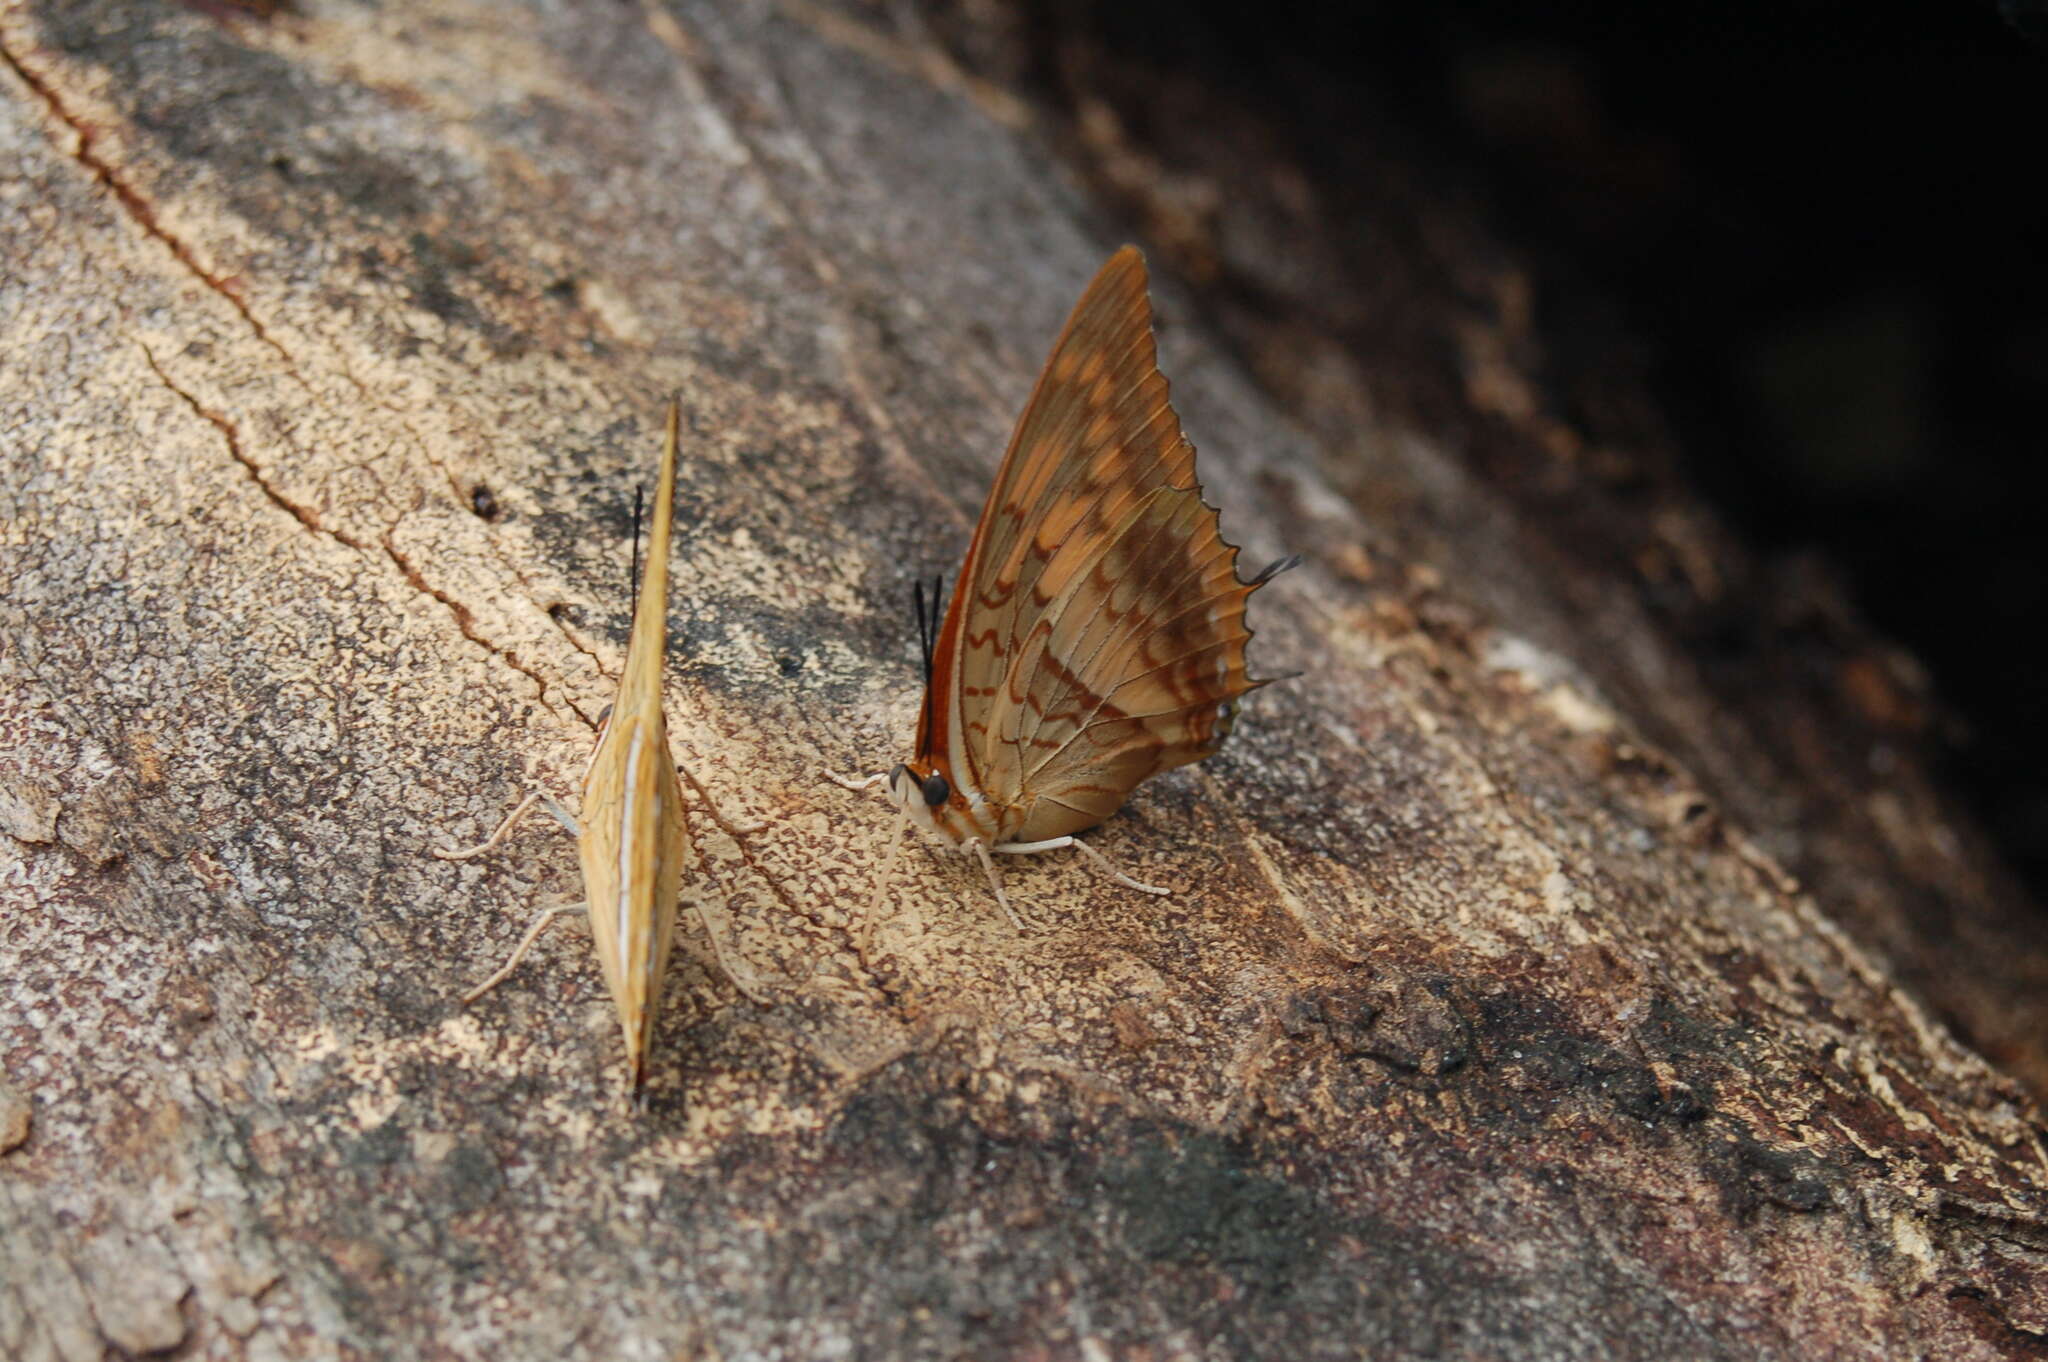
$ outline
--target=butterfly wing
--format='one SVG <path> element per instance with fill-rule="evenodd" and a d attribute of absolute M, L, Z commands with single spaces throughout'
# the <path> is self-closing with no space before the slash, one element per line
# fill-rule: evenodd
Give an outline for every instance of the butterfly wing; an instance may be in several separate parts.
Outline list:
<path fill-rule="evenodd" d="M 1037 840 L 1089 827 L 1112 814 L 1143 779 L 1212 754 L 1229 733 L 1242 695 L 1262 684 L 1246 674 L 1245 600 L 1257 586 L 1238 581 L 1234 567 L 1237 551 L 1218 535 L 1216 512 L 1202 503 L 1198 491 L 1167 488 L 1151 493 L 1108 543 L 1083 556 L 1071 586 L 1039 622 L 1013 665 L 1010 692 L 1025 697 L 1014 708 L 1026 820 L 1016 839 Z"/>
<path fill-rule="evenodd" d="M 580 839 L 581 860 L 594 944 L 619 1016 L 634 1087 L 642 1082 L 673 938 L 686 838 L 681 788 L 666 732 L 662 683 L 666 651 L 667 578 L 680 410 L 672 401 L 649 542 L 620 689 L 584 782 Z"/>
<path fill-rule="evenodd" d="M 935 651 L 928 723 L 933 745 L 992 802 L 1021 812 L 1011 840 L 1038 840 L 1092 825 L 1114 811 L 1140 780 L 1211 753 L 1227 732 L 1237 699 L 1256 684 L 1245 671 L 1244 600 L 1256 586 L 1236 579 L 1236 549 L 1219 538 L 1216 512 L 1202 503 L 1193 457 L 1157 366 L 1143 257 L 1127 246 L 1106 263 L 1077 304 L 1020 419 L 980 520 Z"/>
<path fill-rule="evenodd" d="M 642 1081 L 658 1014 L 662 986 L 672 945 L 686 844 L 682 794 L 660 709 L 621 707 L 616 710 L 584 783 L 580 852 L 593 941 L 624 1034 L 630 1077 L 636 1089 Z"/>

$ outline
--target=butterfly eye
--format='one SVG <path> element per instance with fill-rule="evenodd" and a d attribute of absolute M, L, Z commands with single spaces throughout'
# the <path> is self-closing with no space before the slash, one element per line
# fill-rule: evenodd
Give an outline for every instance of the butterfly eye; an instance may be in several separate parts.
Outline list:
<path fill-rule="evenodd" d="M 950 794 L 950 787 L 945 777 L 941 774 L 935 772 L 922 782 L 921 793 L 926 804 L 931 807 L 936 807 L 946 802 Z"/>

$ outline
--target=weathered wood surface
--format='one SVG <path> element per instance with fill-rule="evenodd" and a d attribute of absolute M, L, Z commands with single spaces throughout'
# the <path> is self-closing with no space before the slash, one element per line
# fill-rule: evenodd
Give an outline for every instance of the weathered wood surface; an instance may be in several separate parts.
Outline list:
<path fill-rule="evenodd" d="M 0 574 L 0 1355 L 35 1360 L 174 1350 L 179 1357 L 2031 1357 L 2048 1350 L 2048 1151 L 2025 1090 L 1958 1043 L 1842 923 L 1898 917 L 1873 873 L 1851 903 L 1808 894 L 1763 849 L 1780 830 L 1715 804 L 1599 682 L 1612 631 L 1571 632 L 1601 583 L 1547 583 L 1428 424 L 1344 399 L 1339 367 L 1316 398 L 1358 417 L 1343 440 L 1276 407 L 1163 277 L 1164 360 L 1229 534 L 1313 563 L 1258 599 L 1259 662 L 1309 674 L 1261 694 L 1223 756 L 1148 786 L 1097 843 L 1176 899 L 1116 892 L 1064 857 L 1004 867 L 1038 930 L 1015 934 L 964 863 L 910 856 L 870 970 L 850 947 L 888 821 L 814 775 L 895 761 L 916 705 L 905 582 L 952 565 L 1037 359 L 1080 285 L 1114 242 L 1019 102 L 870 11 L 782 5 L 258 7 L 0 3 Z M 543 898 L 576 896 L 573 847 L 537 822 L 500 857 L 455 867 L 427 850 L 482 834 L 530 780 L 571 788 L 622 654 L 627 517 L 672 389 L 688 419 L 670 696 L 678 752 L 702 794 L 769 829 L 736 840 L 698 818 L 699 893 L 777 1001 L 747 1003 L 687 935 L 641 1114 L 622 1108 L 617 1037 L 584 937 L 562 929 L 491 999 L 459 1008 Z M 1915 834 L 1951 848 L 1960 899 L 1982 866 L 1932 796 L 1914 795 Z M 1666 643 L 1644 627 L 1635 676 L 1656 677 Z M 1502 604 L 1557 595 L 1534 633 Z"/>

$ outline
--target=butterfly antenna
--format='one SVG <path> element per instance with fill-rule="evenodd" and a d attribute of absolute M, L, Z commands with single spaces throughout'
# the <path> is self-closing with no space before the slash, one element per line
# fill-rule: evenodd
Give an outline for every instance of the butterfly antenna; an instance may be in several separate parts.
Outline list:
<path fill-rule="evenodd" d="M 645 489 L 644 484 L 636 485 L 633 519 L 632 562 L 629 590 L 630 601 L 629 618 L 637 612 L 637 595 L 640 580 L 639 561 L 639 551 Z"/>
<path fill-rule="evenodd" d="M 917 754 L 920 759 L 928 754 L 933 738 L 931 730 L 932 688 L 934 669 L 934 651 L 938 629 L 943 577 L 935 576 L 929 606 L 926 601 L 922 580 L 914 582 L 914 607 L 917 619 L 925 687 L 919 727 L 921 740 Z"/>
<path fill-rule="evenodd" d="M 922 579 L 913 582 L 913 608 L 919 640 L 921 659 L 927 681 L 930 673 L 930 646 Z"/>

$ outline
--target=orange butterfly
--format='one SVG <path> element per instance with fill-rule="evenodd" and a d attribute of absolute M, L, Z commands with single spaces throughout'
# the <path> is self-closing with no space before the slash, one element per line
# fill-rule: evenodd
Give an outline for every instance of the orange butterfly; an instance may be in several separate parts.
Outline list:
<path fill-rule="evenodd" d="M 1245 607 L 1250 594 L 1301 559 L 1283 558 L 1245 582 L 1235 572 L 1238 549 L 1220 538 L 1217 511 L 1203 503 L 1194 458 L 1157 367 L 1144 258 L 1128 245 L 1106 262 L 1077 303 L 1016 426 L 941 624 L 937 583 L 928 608 L 921 585 L 915 594 L 927 678 L 914 758 L 885 774 L 842 785 L 863 789 L 884 781 L 908 820 L 978 856 L 1002 907 L 1016 921 L 989 855 L 1077 848 L 1123 885 L 1159 895 L 1170 891 L 1131 879 L 1073 835 L 1105 820 L 1147 778 L 1213 754 L 1231 730 L 1243 695 L 1268 683 L 1247 675 Z"/>

